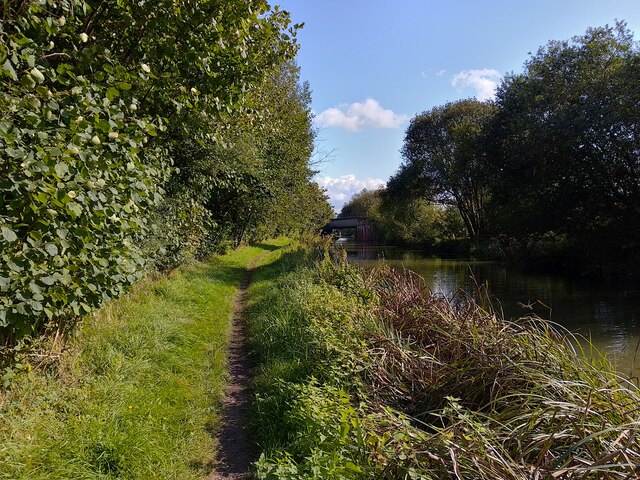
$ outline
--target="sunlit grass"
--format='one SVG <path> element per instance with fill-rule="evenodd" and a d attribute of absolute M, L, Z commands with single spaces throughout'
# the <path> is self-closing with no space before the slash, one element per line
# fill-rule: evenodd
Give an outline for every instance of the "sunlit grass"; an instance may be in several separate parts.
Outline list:
<path fill-rule="evenodd" d="M 216 454 L 215 433 L 220 421 L 220 399 L 226 375 L 226 355 L 233 296 L 248 264 L 255 259 L 266 262 L 279 254 L 273 247 L 287 244 L 286 239 L 259 246 L 246 247 L 206 262 L 193 263 L 163 278 L 148 278 L 122 299 L 108 304 L 81 325 L 58 361 L 46 369 L 37 368 L 19 377 L 7 391 L 0 393 L 0 478 L 13 479 L 179 479 L 200 478 L 209 471 Z"/>

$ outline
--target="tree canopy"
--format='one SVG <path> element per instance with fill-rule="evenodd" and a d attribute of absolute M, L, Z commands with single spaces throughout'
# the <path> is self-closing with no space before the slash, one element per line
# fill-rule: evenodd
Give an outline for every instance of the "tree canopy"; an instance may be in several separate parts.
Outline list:
<path fill-rule="evenodd" d="M 486 225 L 485 205 L 489 194 L 484 178 L 485 154 L 480 141 L 480 134 L 496 109 L 490 104 L 473 100 L 463 100 L 436 107 L 413 118 L 407 130 L 402 150 L 403 162 L 399 170 L 389 181 L 389 191 L 402 195 L 401 191 L 442 204 L 452 204 L 457 207 L 464 222 L 470 237 L 476 241 L 485 237 Z"/>
<path fill-rule="evenodd" d="M 343 207 L 341 211 L 341 216 L 355 216 L 365 218 L 373 225 L 378 242 L 388 242 L 392 244 L 416 246 L 427 248 L 435 247 L 439 249 L 445 245 L 465 237 L 465 227 L 456 208 L 452 206 L 437 205 L 421 197 L 403 196 L 399 197 L 391 194 L 385 187 L 374 190 L 365 189 L 353 196 Z"/>
<path fill-rule="evenodd" d="M 622 258 L 638 257 L 640 226 L 640 152 L 639 121 L 640 89 L 638 85 L 640 50 L 625 25 L 619 22 L 615 27 L 593 28 L 570 41 L 550 42 L 528 61 L 522 74 L 509 76 L 498 90 L 496 101 L 498 111 L 488 132 L 490 169 L 494 172 L 492 205 L 499 231 L 518 238 L 550 231 L 567 235 L 587 262 L 598 270 L 614 259 L 619 266 Z"/>
<path fill-rule="evenodd" d="M 464 100 L 436 107 L 413 118 L 407 130 L 403 150 L 403 164 L 389 182 L 389 194 L 396 197 L 423 198 L 433 202 L 456 204 L 464 221 L 469 237 L 478 244 L 492 237 L 500 237 L 516 256 L 527 257 L 534 246 L 554 244 L 550 263 L 565 264 L 584 273 L 637 275 L 640 258 L 640 142 L 639 134 L 640 106 L 640 48 L 625 24 L 620 22 L 612 27 L 590 28 L 585 34 L 568 41 L 551 41 L 528 60 L 522 73 L 508 75 L 498 89 L 495 101 L 487 103 Z"/>

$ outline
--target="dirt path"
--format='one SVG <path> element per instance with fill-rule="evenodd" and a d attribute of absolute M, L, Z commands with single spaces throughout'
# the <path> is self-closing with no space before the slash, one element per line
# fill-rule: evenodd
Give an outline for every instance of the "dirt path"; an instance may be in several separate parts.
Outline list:
<path fill-rule="evenodd" d="M 239 289 L 234 300 L 234 312 L 231 329 L 228 361 L 229 365 L 230 377 L 224 401 L 223 425 L 219 440 L 219 458 L 220 462 L 216 471 L 209 476 L 208 480 L 244 480 L 253 478 L 249 471 L 252 462 L 256 460 L 256 452 L 246 429 L 248 419 L 251 396 L 250 385 L 251 375 L 253 366 L 247 353 L 244 326 L 244 313 L 248 287 L 251 281 L 253 262 L 246 272 Z"/>

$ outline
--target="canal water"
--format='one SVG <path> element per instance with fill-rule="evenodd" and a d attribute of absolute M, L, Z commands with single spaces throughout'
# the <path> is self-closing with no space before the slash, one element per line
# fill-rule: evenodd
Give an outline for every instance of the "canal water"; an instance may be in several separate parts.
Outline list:
<path fill-rule="evenodd" d="M 620 373 L 634 377 L 640 375 L 640 285 L 610 285 L 605 282 L 596 284 L 560 276 L 525 273 L 518 269 L 495 262 L 427 257 L 421 252 L 388 247 L 376 247 L 348 243 L 343 245 L 349 261 L 364 265 L 374 265 L 380 258 L 392 265 L 401 265 L 420 274 L 434 292 L 453 297 L 461 289 L 471 293 L 475 291 L 477 285 L 486 285 L 494 309 L 503 312 L 504 318 L 515 319 L 532 313 L 561 325 L 570 331 L 591 339 L 592 343 L 614 364 Z"/>

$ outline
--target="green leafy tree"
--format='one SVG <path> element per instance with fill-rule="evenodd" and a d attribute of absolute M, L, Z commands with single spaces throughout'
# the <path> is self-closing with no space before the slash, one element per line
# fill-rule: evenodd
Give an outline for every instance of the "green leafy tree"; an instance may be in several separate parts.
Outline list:
<path fill-rule="evenodd" d="M 464 238 L 466 233 L 464 225 L 456 208 L 433 204 L 425 199 L 418 197 L 398 196 L 390 195 L 386 189 L 382 188 L 374 190 L 365 189 L 353 196 L 342 208 L 341 215 L 347 217 L 353 216 L 366 218 L 374 227 L 380 241 L 385 240 L 390 243 L 400 245 L 410 245 L 426 247 L 433 247 L 444 241 Z"/>
<path fill-rule="evenodd" d="M 487 220 L 485 207 L 489 197 L 489 191 L 485 178 L 485 152 L 482 142 L 482 134 L 487 123 L 495 112 L 495 108 L 492 104 L 471 100 L 463 100 L 440 107 L 436 107 L 413 118 L 407 130 L 402 150 L 403 162 L 399 170 L 389 181 L 388 188 L 390 195 L 398 197 L 405 196 L 416 198 L 422 198 L 434 203 L 455 205 L 458 209 L 471 239 L 478 241 L 486 237 L 487 231 Z"/>
<path fill-rule="evenodd" d="M 380 211 L 383 199 L 384 189 L 382 188 L 371 190 L 365 189 L 353 195 L 349 201 L 343 205 L 340 214 L 343 217 L 359 217 L 366 218 L 373 221 L 381 221 L 381 213 Z"/>
<path fill-rule="evenodd" d="M 162 214 L 165 219 L 186 211 L 185 222 L 179 226 L 168 224 L 173 230 L 169 239 L 164 238 L 165 247 L 176 253 L 192 251 L 202 256 L 222 242 L 230 241 L 237 245 L 242 241 L 261 239 L 271 235 L 296 234 L 320 228 L 330 216 L 330 208 L 326 199 L 311 180 L 313 173 L 309 164 L 315 136 L 312 126 L 309 86 L 300 82 L 299 70 L 293 62 L 285 61 L 270 71 L 261 83 L 254 86 L 247 96 L 247 104 L 253 113 L 250 117 L 242 114 L 227 115 L 219 120 L 226 128 L 219 141 L 195 141 L 186 139 L 175 146 L 175 160 L 179 170 L 168 186 L 168 200 Z M 200 221 L 193 221 L 193 211 L 201 213 Z M 253 117 L 260 117 L 259 123 L 252 121 Z"/>
<path fill-rule="evenodd" d="M 640 62 L 638 46 L 623 22 L 613 27 L 593 28 L 569 41 L 552 41 L 542 48 L 526 63 L 524 73 L 507 77 L 498 92 L 496 102 L 499 110 L 493 121 L 489 135 L 492 153 L 490 158 L 494 173 L 493 206 L 498 227 L 510 236 L 525 240 L 531 235 L 538 236 L 550 232 L 568 236 L 574 252 L 593 270 L 607 269 L 607 264 L 623 263 L 632 268 L 638 258 L 640 231 L 640 140 L 638 135 L 640 91 L 637 80 Z"/>
<path fill-rule="evenodd" d="M 255 91 L 251 98 L 253 107 L 263 112 L 261 127 L 252 129 L 251 136 L 258 145 L 264 160 L 264 178 L 270 194 L 262 205 L 262 209 L 256 219 L 263 226 L 257 232 L 260 236 L 278 234 L 296 234 L 309 228 L 316 230 L 320 229 L 332 215 L 331 210 L 326 198 L 311 180 L 315 172 L 310 165 L 316 134 L 312 124 L 313 116 L 311 109 L 311 92 L 309 84 L 301 81 L 299 69 L 294 62 L 288 61 L 281 65 L 271 73 L 262 86 Z M 321 218 L 311 226 L 309 222 L 321 212 Z"/>

